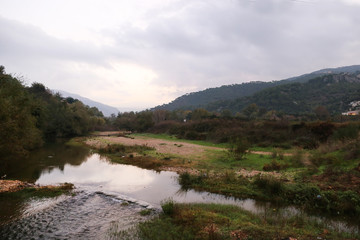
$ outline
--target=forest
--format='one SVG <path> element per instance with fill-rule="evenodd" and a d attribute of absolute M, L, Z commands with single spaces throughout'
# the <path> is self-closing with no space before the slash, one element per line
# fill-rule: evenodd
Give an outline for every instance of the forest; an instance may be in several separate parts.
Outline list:
<path fill-rule="evenodd" d="M 30 151 L 41 146 L 47 142 L 53 141 L 58 138 L 67 138 L 86 134 L 94 130 L 105 123 L 103 115 L 97 108 L 91 108 L 85 105 L 81 102 L 72 98 L 64 98 L 60 95 L 52 92 L 40 83 L 34 83 L 30 86 L 26 86 L 22 81 L 5 72 L 5 68 L 0 65 L 0 159 L 5 160 L 14 156 L 24 156 Z"/>

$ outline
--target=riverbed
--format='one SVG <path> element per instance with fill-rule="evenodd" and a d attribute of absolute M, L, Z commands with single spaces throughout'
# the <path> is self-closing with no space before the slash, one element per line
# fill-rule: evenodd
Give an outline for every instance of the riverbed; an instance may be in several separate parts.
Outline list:
<path fill-rule="evenodd" d="M 305 215 L 301 211 L 291 207 L 281 207 L 249 199 L 241 200 L 204 192 L 198 192 L 191 190 L 183 191 L 177 181 L 178 173 L 167 171 L 158 172 L 139 168 L 131 165 L 113 164 L 105 157 L 93 152 L 90 148 L 69 146 L 62 144 L 54 144 L 34 152 L 28 159 L 18 159 L 10 163 L 3 168 L 8 178 L 13 178 L 41 185 L 50 185 L 68 182 L 75 184 L 74 194 L 64 195 L 56 198 L 38 199 L 30 199 L 23 201 L 0 198 L 0 237 L 6 239 L 103 239 L 110 238 L 111 227 L 114 223 L 121 229 L 126 229 L 148 219 L 159 212 L 161 203 L 170 199 L 177 202 L 223 203 L 236 205 L 258 214 L 277 214 L 281 216 L 290 216 L 296 214 Z M 336 221 L 325 217 L 311 216 L 306 216 L 327 223 L 331 227 L 340 230 L 358 233 L 360 227 L 345 221 Z M 145 209 L 153 209 L 153 213 L 148 216 L 143 216 L 139 213 Z"/>

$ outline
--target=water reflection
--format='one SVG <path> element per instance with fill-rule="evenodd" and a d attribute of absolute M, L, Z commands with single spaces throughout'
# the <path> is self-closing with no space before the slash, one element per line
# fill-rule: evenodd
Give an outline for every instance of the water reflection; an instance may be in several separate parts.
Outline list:
<path fill-rule="evenodd" d="M 38 184 L 45 185 L 66 182 L 70 182 L 78 186 L 84 186 L 89 185 L 95 187 L 102 188 L 111 191 L 120 191 L 128 193 L 137 191 L 151 184 L 155 179 L 155 173 L 152 171 L 145 171 L 139 168 L 127 165 L 111 165 L 97 154 L 92 154 L 78 166 L 74 166 L 67 163 L 62 170 L 58 169 L 53 169 L 50 171 L 43 171 L 40 177 L 36 182 Z"/>
<path fill-rule="evenodd" d="M 72 147 L 56 144 L 37 151 L 32 154 L 29 159 L 15 160 L 11 164 L 7 165 L 6 172 L 10 178 L 15 178 L 43 185 L 69 182 L 74 183 L 78 190 L 88 192 L 92 194 L 100 192 L 106 194 L 122 198 L 130 198 L 145 202 L 158 208 L 162 201 L 170 198 L 177 202 L 189 203 L 190 202 L 231 204 L 239 206 L 254 213 L 264 215 L 293 216 L 297 214 L 304 216 L 299 210 L 289 207 L 285 208 L 257 201 L 251 199 L 241 200 L 230 197 L 204 192 L 199 192 L 192 190 L 183 191 L 177 181 L 177 174 L 173 172 L 158 172 L 142 169 L 134 166 L 110 163 L 107 158 L 93 153 L 89 149 L 82 147 Z M 20 217 L 26 213 L 31 215 L 34 210 L 44 206 L 44 202 L 24 202 L 14 199 L 0 199 L 0 224 L 12 219 Z M 333 222 L 344 228 L 351 230 L 346 224 Z M 354 226 L 352 231 L 359 232 L 358 227 Z M 50 200 L 49 205 L 54 204 L 54 200 Z M 326 220 L 315 217 L 318 220 L 323 222 Z M 92 207 L 90 201 L 88 206 Z"/>
<path fill-rule="evenodd" d="M 91 155 L 91 152 L 89 148 L 78 146 L 80 147 L 69 146 L 62 144 L 55 144 L 50 144 L 43 148 L 36 150 L 31 153 L 29 157 L 25 158 L 11 159 L 11 161 L 3 162 L 0 161 L 1 166 L 0 171 L 2 175 L 6 174 L 8 179 L 18 179 L 24 181 L 31 182 L 35 182 L 45 171 L 50 172 L 56 169 L 63 171 L 66 164 L 69 164 L 75 166 L 82 164 L 82 162 L 86 161 L 87 157 Z"/>

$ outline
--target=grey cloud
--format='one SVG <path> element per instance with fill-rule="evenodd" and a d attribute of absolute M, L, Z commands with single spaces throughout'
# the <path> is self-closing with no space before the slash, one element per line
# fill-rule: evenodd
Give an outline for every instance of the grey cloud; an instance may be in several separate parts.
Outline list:
<path fill-rule="evenodd" d="M 105 64 L 104 57 L 101 49 L 88 43 L 65 40 L 55 38 L 47 34 L 39 28 L 29 25 L 6 19 L 0 16 L 0 27 L 1 31 L 0 40 L 0 47 L 1 57 L 15 57 L 19 60 L 24 59 L 34 59 L 57 60 L 80 61 L 97 64 Z"/>
<path fill-rule="evenodd" d="M 154 85 L 182 87 L 176 94 L 181 95 L 187 89 L 194 88 L 199 89 L 252 80 L 275 80 L 296 75 L 326 67 L 357 64 L 360 57 L 360 29 L 357 25 L 360 21 L 360 5 L 346 5 L 342 1 L 310 0 L 295 1 L 287 0 L 269 0 L 265 1 L 255 0 L 193 0 L 175 2 L 163 8 L 149 11 L 144 20 L 148 26 L 143 29 L 135 27 L 131 23 L 118 25 L 118 29 L 104 29 L 102 34 L 114 40 L 115 45 L 98 47 L 88 43 L 81 43 L 53 38 L 35 27 L 0 18 L 0 27 L 2 31 L 0 38 L 0 60 L 13 58 L 15 62 L 24 57 L 30 67 L 30 59 L 34 57 L 47 66 L 47 61 L 76 61 L 109 67 L 106 62 L 113 60 L 130 62 L 154 70 L 159 76 Z M 80 76 L 66 69 L 60 75 L 64 77 L 85 77 L 84 73 Z M 53 66 L 51 70 L 58 72 L 57 68 Z"/>
<path fill-rule="evenodd" d="M 144 51 L 144 55 L 139 54 L 136 60 L 150 66 L 161 73 L 161 81 L 175 81 L 178 85 L 195 83 L 199 86 L 207 86 L 210 81 L 219 81 L 218 85 L 232 81 L 236 75 L 247 74 L 259 74 L 259 80 L 270 80 L 290 76 L 323 67 L 336 66 L 343 64 L 356 64 L 355 59 L 346 59 L 344 49 L 355 41 L 360 38 L 360 34 L 357 26 L 359 6 L 347 6 L 340 2 L 318 1 L 300 1 L 270 0 L 268 1 L 221 1 L 220 6 L 218 1 L 191 1 L 171 17 L 155 16 L 149 20 L 149 26 L 145 30 L 126 28 L 124 37 L 136 39 L 141 43 L 136 48 Z M 238 78 L 238 82 L 246 80 Z M 134 51 L 137 55 L 140 51 Z"/>

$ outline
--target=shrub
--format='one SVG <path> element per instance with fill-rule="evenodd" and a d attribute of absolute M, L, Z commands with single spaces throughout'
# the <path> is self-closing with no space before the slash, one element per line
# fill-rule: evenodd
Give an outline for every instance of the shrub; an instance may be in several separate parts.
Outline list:
<path fill-rule="evenodd" d="M 316 149 L 319 145 L 318 141 L 315 139 L 309 136 L 301 136 L 296 139 L 293 144 L 297 146 L 301 147 L 305 149 Z"/>
<path fill-rule="evenodd" d="M 272 170 L 278 171 L 284 169 L 288 167 L 288 164 L 282 164 L 276 161 L 277 160 L 272 160 L 271 163 L 266 164 L 263 166 L 263 170 L 266 171 L 274 171 Z"/>
<path fill-rule="evenodd" d="M 304 165 L 304 155 L 303 153 L 299 148 L 293 155 L 291 158 L 292 164 L 295 167 L 303 167 Z"/>
<path fill-rule="evenodd" d="M 345 147 L 346 154 L 345 155 L 345 159 L 348 160 L 354 160 L 360 158 L 360 142 L 358 141 L 355 142 L 350 144 Z"/>
<path fill-rule="evenodd" d="M 338 194 L 340 206 L 339 206 L 342 211 L 347 214 L 354 215 L 358 213 L 360 213 L 360 197 L 356 192 L 352 191 L 344 191 L 346 192 L 341 192 Z"/>
<path fill-rule="evenodd" d="M 278 195 L 282 192 L 284 188 L 284 184 L 279 180 L 273 177 L 269 176 L 259 176 L 255 178 L 254 183 L 257 187 L 263 190 L 267 193 L 273 195 Z"/>
<path fill-rule="evenodd" d="M 224 179 L 227 183 L 229 183 L 236 182 L 237 178 L 236 173 L 234 171 L 228 170 L 226 172 L 225 170 Z"/>
<path fill-rule="evenodd" d="M 164 213 L 166 215 L 172 216 L 174 214 L 175 210 L 175 202 L 171 199 L 170 199 L 166 200 L 167 201 L 161 203 L 161 206 Z"/>
<path fill-rule="evenodd" d="M 144 209 L 142 210 L 138 213 L 142 216 L 147 216 L 151 214 L 152 210 L 150 209 Z"/>
<path fill-rule="evenodd" d="M 316 154 L 312 156 L 310 160 L 312 163 L 318 167 L 322 165 L 329 165 L 336 164 L 340 161 L 334 156 L 329 156 L 317 154 Z"/>
<path fill-rule="evenodd" d="M 308 204 L 310 202 L 314 202 L 317 198 L 318 195 L 320 195 L 320 190 L 318 187 L 310 185 L 300 184 L 292 184 L 287 186 L 285 193 L 285 197 L 290 201 L 295 204 L 304 205 Z"/>
<path fill-rule="evenodd" d="M 229 152 L 235 159 L 236 160 L 242 160 L 247 152 L 247 151 L 250 147 L 250 143 L 245 139 L 241 139 L 237 138 L 234 142 L 233 140 L 230 146 L 229 151 Z"/>
<path fill-rule="evenodd" d="M 179 183 L 182 187 L 182 188 L 186 189 L 190 187 L 194 184 L 201 184 L 203 181 L 204 176 L 202 175 L 192 175 L 187 172 L 180 174 L 178 179 Z"/>
<path fill-rule="evenodd" d="M 350 124 L 339 128 L 333 133 L 333 137 L 335 140 L 339 140 L 343 141 L 347 140 L 354 139 L 358 138 L 359 134 L 359 126 L 354 124 Z"/>

